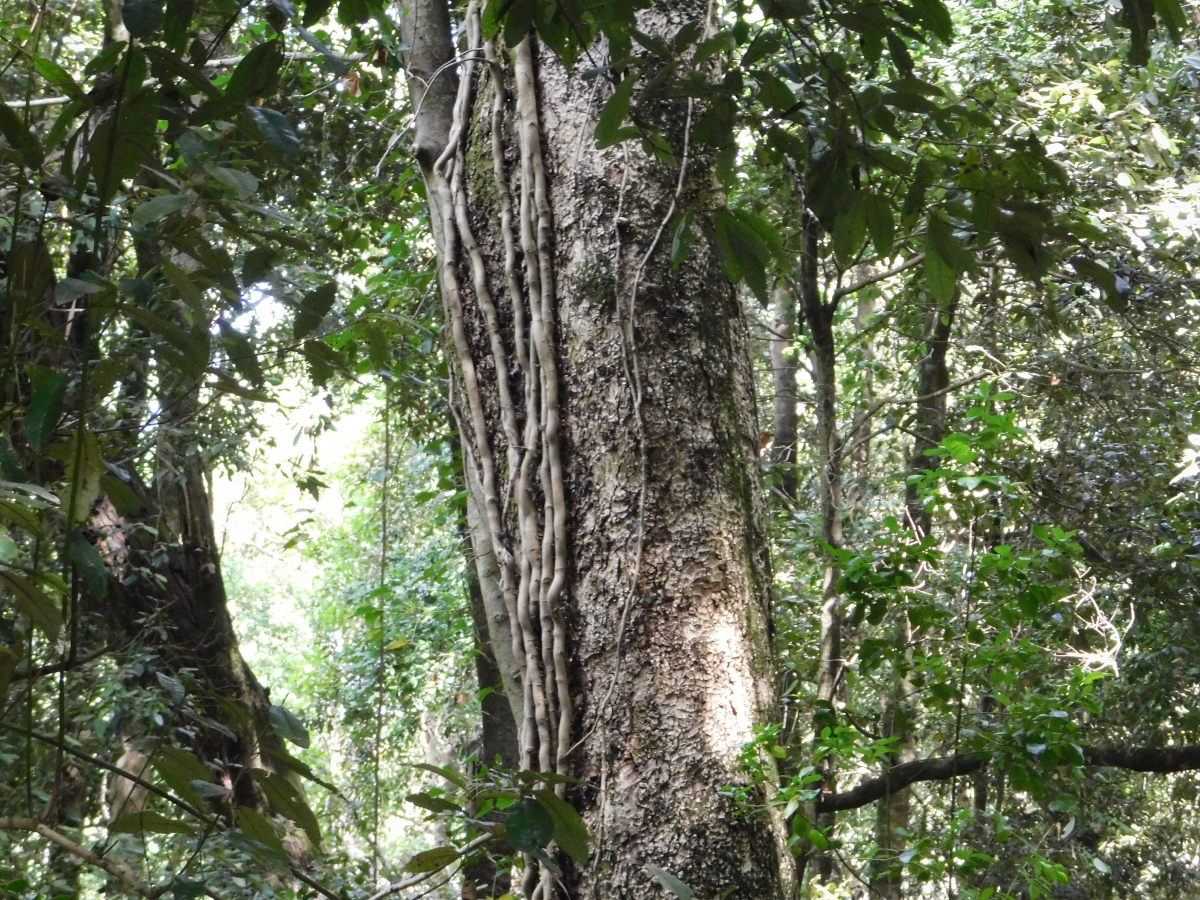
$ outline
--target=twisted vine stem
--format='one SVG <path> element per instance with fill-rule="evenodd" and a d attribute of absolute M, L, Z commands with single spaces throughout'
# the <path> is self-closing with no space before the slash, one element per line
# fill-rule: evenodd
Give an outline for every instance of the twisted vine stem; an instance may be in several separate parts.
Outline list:
<path fill-rule="evenodd" d="M 478 3 L 471 2 L 463 25 L 466 44 L 448 142 L 433 168 L 431 198 L 442 227 L 438 229 L 439 275 L 457 364 L 465 465 L 470 466 L 480 489 L 487 539 L 498 567 L 523 700 L 519 733 L 522 768 L 566 775 L 573 715 L 567 660 L 567 634 L 563 610 L 567 577 L 567 505 L 561 449 L 559 384 L 555 340 L 556 301 L 554 286 L 553 221 L 542 151 L 533 50 L 528 36 L 511 52 L 511 80 L 494 41 L 483 39 Z M 494 92 L 489 124 L 494 178 L 499 202 L 499 230 L 503 248 L 502 307 L 493 294 L 488 268 L 472 227 L 466 149 L 473 98 L 481 88 L 485 69 Z M 499 428 L 489 428 L 459 271 L 467 276 L 494 374 L 494 399 L 499 411 Z M 536 889 L 548 899 L 554 892 L 547 867 L 527 867 L 527 897 Z M 517 172 L 507 172 L 505 160 L 506 125 L 511 114 L 520 162 Z M 511 317 L 513 360 L 505 341 L 504 307 Z"/>

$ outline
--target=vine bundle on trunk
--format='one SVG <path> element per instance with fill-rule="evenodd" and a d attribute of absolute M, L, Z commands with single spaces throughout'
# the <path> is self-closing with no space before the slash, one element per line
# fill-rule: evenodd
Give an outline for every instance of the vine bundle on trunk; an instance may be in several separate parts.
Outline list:
<path fill-rule="evenodd" d="M 465 42 L 455 58 L 444 5 L 416 3 L 407 10 L 408 67 L 416 112 L 416 151 L 426 178 L 449 334 L 453 399 L 462 434 L 472 532 L 492 644 L 520 730 L 522 767 L 582 779 L 569 796 L 589 824 L 594 846 L 589 862 L 566 869 L 564 881 L 573 897 L 642 897 L 650 885 L 647 863 L 667 868 L 701 895 L 790 896 L 783 831 L 771 814 L 741 817 L 721 789 L 748 781 L 739 764 L 740 749 L 775 711 L 770 644 L 769 574 L 756 453 L 756 427 L 745 318 L 713 247 L 694 246 L 685 264 L 672 271 L 664 231 L 678 209 L 709 219 L 720 201 L 712 187 L 711 160 L 689 147 L 694 101 L 663 103 L 653 124 L 671 144 L 675 158 L 659 161 L 628 143 L 600 153 L 591 134 L 608 91 L 603 80 L 587 80 L 529 35 L 507 49 L 483 35 L 478 8 L 472 4 L 459 31 Z M 639 16 L 638 26 L 648 34 L 673 35 L 684 22 L 712 15 L 697 2 L 659 4 Z M 545 865 L 537 886 L 527 877 L 526 891 L 548 899 L 556 890 Z M 458 62 L 457 89 L 448 77 Z"/>

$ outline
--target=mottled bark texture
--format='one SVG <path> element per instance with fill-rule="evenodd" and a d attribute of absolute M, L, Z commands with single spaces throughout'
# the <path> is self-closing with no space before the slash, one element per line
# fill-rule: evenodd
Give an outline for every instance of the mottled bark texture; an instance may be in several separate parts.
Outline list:
<path fill-rule="evenodd" d="M 454 398 L 463 436 L 476 558 L 492 568 L 493 594 L 481 583 L 494 650 L 504 641 L 500 621 L 512 622 L 513 674 L 497 653 L 510 699 L 523 698 L 522 764 L 569 772 L 584 782 L 567 795 L 588 823 L 594 849 L 588 865 L 567 865 L 565 879 L 571 897 L 639 899 L 658 893 L 645 867 L 651 863 L 673 872 L 703 898 L 735 888 L 737 896 L 772 900 L 793 895 L 782 824 L 766 813 L 742 815 L 722 789 L 749 781 L 739 764 L 740 749 L 776 714 L 770 639 L 770 580 L 746 319 L 709 239 L 712 214 L 721 202 L 707 152 L 686 147 L 700 110 L 685 99 L 662 101 L 646 112 L 674 148 L 675 164 L 649 159 L 636 141 L 599 152 L 592 133 L 612 84 L 585 79 L 531 39 L 511 51 L 489 46 L 469 56 L 459 75 L 471 81 L 457 99 L 463 126 L 428 173 L 449 322 Z M 638 28 L 663 37 L 708 14 L 702 2 L 679 0 L 639 14 Z M 672 270 L 665 221 L 672 206 L 693 210 L 699 232 L 686 263 Z M 470 51 L 479 35 L 470 20 L 460 30 Z M 543 873 L 541 897 L 557 893 Z"/>

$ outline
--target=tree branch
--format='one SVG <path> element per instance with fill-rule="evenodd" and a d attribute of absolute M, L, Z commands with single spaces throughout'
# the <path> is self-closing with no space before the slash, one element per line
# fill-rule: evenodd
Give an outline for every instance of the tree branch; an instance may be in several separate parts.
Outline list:
<path fill-rule="evenodd" d="M 878 282 L 894 276 L 914 267 L 924 261 L 925 253 L 919 253 L 913 257 L 898 264 L 890 269 L 869 275 L 858 281 L 844 287 L 838 288 L 834 291 L 831 300 L 835 301 L 844 297 L 855 293 Z"/>
<path fill-rule="evenodd" d="M 861 782 L 849 791 L 821 795 L 816 804 L 817 813 L 845 811 L 860 808 L 919 782 L 948 780 L 958 776 L 971 774 L 986 766 L 991 754 L 980 753 L 921 759 L 895 766 L 883 775 Z M 1138 772 L 1171 773 L 1200 769 L 1200 744 L 1180 747 L 1155 748 L 1081 747 L 1086 766 L 1117 768 Z"/>

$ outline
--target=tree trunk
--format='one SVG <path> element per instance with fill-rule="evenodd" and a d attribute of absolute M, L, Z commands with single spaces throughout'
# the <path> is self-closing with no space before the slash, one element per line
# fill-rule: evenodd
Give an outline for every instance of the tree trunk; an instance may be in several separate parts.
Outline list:
<path fill-rule="evenodd" d="M 801 302 L 812 343 L 812 358 L 820 480 L 819 491 L 823 542 L 838 550 L 843 544 L 843 448 L 837 429 L 836 347 L 833 326 L 837 305 L 836 298 L 826 303 L 821 300 L 818 281 L 818 255 L 819 225 L 814 215 L 806 211 L 804 215 L 804 243 L 801 262 L 800 283 Z M 835 726 L 836 693 L 842 673 L 841 597 L 836 589 L 841 570 L 831 561 L 825 566 L 821 599 L 821 632 L 814 737 L 819 740 L 824 729 Z M 823 882 L 829 882 L 834 876 L 834 858 L 813 848 L 812 854 L 813 877 Z M 815 762 L 824 777 L 823 791 L 836 791 L 833 759 L 822 757 Z M 817 828 L 830 831 L 835 823 L 834 813 L 821 813 L 816 818 Z"/>
<path fill-rule="evenodd" d="M 779 492 L 790 502 L 796 502 L 797 486 L 796 458 L 798 425 L 797 404 L 797 364 L 795 356 L 795 342 L 797 327 L 796 300 L 782 283 L 774 291 L 774 332 L 769 339 L 774 393 L 773 400 L 773 436 L 771 462 L 778 474 Z"/>
<path fill-rule="evenodd" d="M 425 167 L 449 326 L 454 395 L 472 498 L 476 556 L 495 565 L 488 621 L 495 649 L 509 637 L 517 678 L 505 672 L 509 699 L 520 698 L 522 766 L 578 776 L 586 784 L 568 795 L 590 827 L 591 861 L 566 867 L 565 882 L 572 898 L 643 898 L 654 891 L 647 863 L 668 870 L 705 898 L 735 888 L 737 895 L 771 900 L 793 895 L 784 831 L 772 813 L 742 814 L 723 789 L 741 784 L 765 800 L 739 764 L 741 749 L 778 711 L 772 674 L 770 580 L 746 319 L 711 242 L 699 238 L 678 270 L 670 265 L 668 219 L 686 204 L 706 235 L 718 203 L 709 154 L 687 146 L 698 110 L 686 98 L 658 104 L 651 123 L 675 150 L 675 166 L 648 158 L 635 141 L 600 153 L 591 134 L 609 89 L 568 69 L 530 37 L 508 53 L 482 40 L 475 6 L 459 31 L 468 44 L 448 139 L 421 131 L 441 121 L 425 96 L 416 145 L 447 148 Z M 661 37 L 706 14 L 703 2 L 680 0 L 640 13 L 638 28 Z M 413 35 L 411 70 L 435 71 L 450 42 Z M 544 867 L 523 885 L 548 900 L 557 891 Z M 405 18 L 418 26 L 439 20 L 415 0 Z M 515 626 L 506 637 L 494 626 L 505 617 Z"/>
<path fill-rule="evenodd" d="M 926 451 L 939 445 L 946 432 L 947 387 L 950 383 L 946 360 L 958 299 L 957 293 L 945 310 L 933 308 L 923 339 L 925 351 L 918 368 L 916 426 L 908 475 L 917 475 L 937 465 L 936 459 L 925 455 Z M 916 710 L 910 699 L 914 691 L 910 670 L 913 644 L 919 635 L 912 629 L 905 610 L 897 611 L 897 639 L 906 649 L 897 661 L 891 696 L 886 701 L 884 719 L 884 737 L 898 737 L 895 750 L 884 763 L 887 769 L 916 759 L 916 745 L 913 727 Z M 876 826 L 877 852 L 875 866 L 884 870 L 871 881 L 871 889 L 885 900 L 901 900 L 903 884 L 898 858 L 905 850 L 910 822 L 910 789 L 906 787 L 890 793 L 878 804 Z M 906 517 L 918 540 L 930 532 L 931 517 L 920 496 L 918 486 L 909 481 L 906 488 Z"/>

